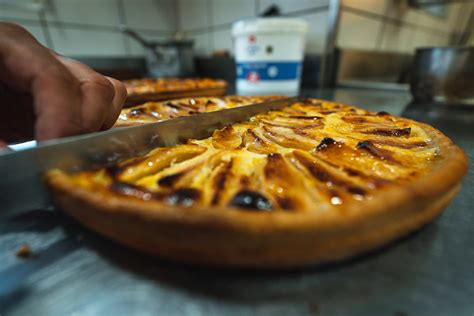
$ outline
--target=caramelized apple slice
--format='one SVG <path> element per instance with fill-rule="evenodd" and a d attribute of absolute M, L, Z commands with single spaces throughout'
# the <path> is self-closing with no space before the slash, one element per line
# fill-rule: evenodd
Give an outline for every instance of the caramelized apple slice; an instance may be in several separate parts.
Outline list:
<path fill-rule="evenodd" d="M 119 165 L 118 170 L 115 175 L 119 181 L 126 182 L 132 182 L 149 175 L 154 174 L 174 163 L 186 160 L 203 153 L 208 149 L 195 145 L 190 145 L 186 144 L 172 147 L 157 148 L 151 152 L 142 159 L 138 161 L 132 161 Z"/>

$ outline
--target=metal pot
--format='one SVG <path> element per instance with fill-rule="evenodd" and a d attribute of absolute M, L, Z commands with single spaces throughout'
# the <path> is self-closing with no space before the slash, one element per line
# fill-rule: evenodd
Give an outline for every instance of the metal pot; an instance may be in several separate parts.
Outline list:
<path fill-rule="evenodd" d="M 137 41 L 145 48 L 147 53 L 146 59 L 148 75 L 154 77 L 188 77 L 194 75 L 194 68 L 193 41 L 189 40 L 173 40 L 162 42 L 152 42 L 148 41 L 127 26 L 122 25 L 119 27 L 121 32 L 128 35 Z"/>
<path fill-rule="evenodd" d="M 470 104 L 474 105 L 474 47 L 437 47 L 435 48 L 425 48 L 417 49 L 415 57 L 411 80 L 410 89 L 415 101 L 420 102 L 436 102 L 448 104 Z"/>

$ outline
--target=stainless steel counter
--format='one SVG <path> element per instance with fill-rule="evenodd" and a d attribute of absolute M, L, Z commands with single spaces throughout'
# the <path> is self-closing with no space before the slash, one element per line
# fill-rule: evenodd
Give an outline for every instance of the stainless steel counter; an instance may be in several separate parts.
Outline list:
<path fill-rule="evenodd" d="M 467 151 L 471 164 L 471 169 L 460 193 L 440 218 L 420 231 L 380 250 L 342 263 L 288 272 L 272 272 L 216 270 L 167 263 L 126 249 L 89 231 L 55 210 L 36 210 L 4 219 L 0 223 L 0 315 L 7 315 L 276 315 L 388 315 L 392 316 L 449 315 L 474 315 L 474 215 L 472 211 L 474 204 L 474 111 L 441 113 L 413 105 L 405 108 L 410 98 L 406 93 L 365 90 L 338 89 L 320 91 L 304 89 L 303 94 L 362 105 L 368 109 L 406 115 L 437 125 Z M 28 242 L 35 254 L 32 259 L 20 259 L 15 256 L 16 249 Z"/>

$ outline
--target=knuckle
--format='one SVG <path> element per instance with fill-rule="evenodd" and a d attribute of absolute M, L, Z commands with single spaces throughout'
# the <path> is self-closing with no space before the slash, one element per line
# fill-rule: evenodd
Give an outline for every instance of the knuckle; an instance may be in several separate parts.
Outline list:
<path fill-rule="evenodd" d="M 70 88 L 76 92 L 80 92 L 80 84 L 78 80 L 72 75 L 70 73 L 64 66 L 58 63 L 50 63 L 44 67 L 44 72 L 45 76 Z"/>
<path fill-rule="evenodd" d="M 127 91 L 124 84 L 118 81 L 117 82 L 116 87 L 116 91 L 118 94 L 120 98 L 120 100 L 124 100 L 127 96 Z"/>
<path fill-rule="evenodd" d="M 42 72 L 45 76 L 58 83 L 59 86 L 64 87 L 76 95 L 81 95 L 81 89 L 82 83 L 77 76 L 76 77 L 66 65 L 59 61 L 61 59 L 57 57 L 55 59 L 54 57 L 49 60 L 47 64 L 43 66 L 44 71 Z"/>
<path fill-rule="evenodd" d="M 115 95 L 115 90 L 112 84 L 105 77 L 98 75 L 91 77 L 88 82 L 91 88 L 92 89 L 98 93 L 99 93 L 101 97 L 105 99 L 107 102 L 111 102 L 113 99 Z"/>

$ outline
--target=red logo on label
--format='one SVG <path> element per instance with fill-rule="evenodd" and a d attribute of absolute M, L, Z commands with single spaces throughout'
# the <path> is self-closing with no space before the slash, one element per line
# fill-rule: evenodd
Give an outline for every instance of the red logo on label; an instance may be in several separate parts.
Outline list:
<path fill-rule="evenodd" d="M 248 38 L 249 43 L 255 43 L 256 41 L 256 36 L 254 35 L 250 35 Z"/>
<path fill-rule="evenodd" d="M 247 81 L 254 82 L 256 82 L 260 80 L 260 76 L 259 76 L 258 72 L 252 71 L 253 72 L 249 72 L 246 77 Z"/>

